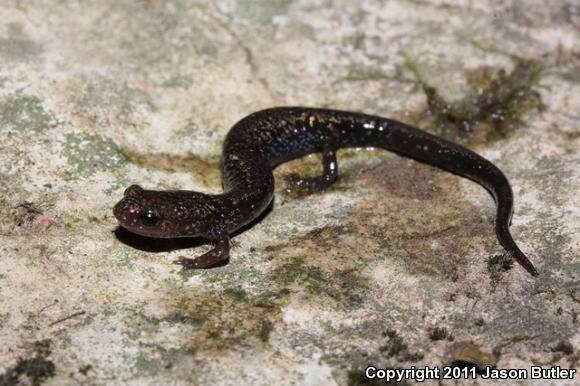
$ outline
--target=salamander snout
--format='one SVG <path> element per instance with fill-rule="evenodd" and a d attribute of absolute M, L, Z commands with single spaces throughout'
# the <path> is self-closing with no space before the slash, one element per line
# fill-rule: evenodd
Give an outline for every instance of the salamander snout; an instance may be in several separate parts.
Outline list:
<path fill-rule="evenodd" d="M 145 207 L 142 197 L 137 197 L 129 190 L 135 188 L 131 187 L 127 189 L 124 197 L 114 206 L 113 213 L 120 225 L 129 230 L 136 233 L 147 236 L 164 237 L 167 225 L 163 220 L 163 216 L 158 211 L 153 208 Z"/>
<path fill-rule="evenodd" d="M 142 211 L 142 207 L 138 201 L 134 199 L 130 196 L 125 195 L 113 208 L 113 214 L 122 226 L 130 225 L 134 225 L 140 217 Z"/>
<path fill-rule="evenodd" d="M 137 185 L 132 185 L 126 189 L 122 198 L 113 208 L 113 214 L 121 226 L 132 232 L 143 236 L 169 238 L 176 237 L 190 237 L 202 234 L 206 231 L 206 224 L 215 218 L 212 211 L 213 207 L 208 201 L 207 196 L 197 192 L 181 191 L 157 191 L 144 189 Z"/>

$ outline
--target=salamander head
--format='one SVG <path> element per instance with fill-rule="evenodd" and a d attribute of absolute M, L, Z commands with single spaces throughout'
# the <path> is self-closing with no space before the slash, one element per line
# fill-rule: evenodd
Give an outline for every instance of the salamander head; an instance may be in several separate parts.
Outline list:
<path fill-rule="evenodd" d="M 208 205 L 209 197 L 201 193 L 188 191 L 161 191 L 145 190 L 137 185 L 133 185 L 125 190 L 123 198 L 115 205 L 113 212 L 120 225 L 132 232 L 143 236 L 163 238 L 186 237 L 203 236 L 206 232 L 208 224 L 212 219 L 212 206 Z"/>

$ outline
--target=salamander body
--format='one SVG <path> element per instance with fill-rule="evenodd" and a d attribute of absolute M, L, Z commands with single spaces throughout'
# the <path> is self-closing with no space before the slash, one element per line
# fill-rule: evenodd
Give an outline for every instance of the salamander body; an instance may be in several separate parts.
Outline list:
<path fill-rule="evenodd" d="M 516 244 L 509 231 L 513 208 L 513 194 L 507 178 L 494 164 L 468 149 L 421 130 L 397 121 L 376 116 L 337 110 L 299 107 L 279 107 L 260 111 L 247 116 L 234 125 L 225 138 L 221 162 L 224 193 L 212 195 L 191 191 L 161 191 L 145 190 L 135 184 L 127 188 L 122 199 L 116 204 L 113 211 L 120 224 L 130 231 L 144 236 L 168 238 L 201 236 L 216 243 L 216 247 L 195 259 L 181 258 L 175 262 L 187 268 L 205 268 L 223 264 L 229 257 L 229 238 L 232 233 L 256 218 L 265 210 L 273 198 L 274 186 L 273 168 L 282 163 L 312 153 L 322 152 L 323 172 L 319 178 L 304 179 L 300 182 L 321 190 L 336 181 L 338 174 L 336 155 L 338 149 L 352 147 L 379 147 L 473 180 L 487 189 L 496 201 L 497 207 L 495 230 L 500 244 L 532 275 L 538 274 L 534 266 Z"/>

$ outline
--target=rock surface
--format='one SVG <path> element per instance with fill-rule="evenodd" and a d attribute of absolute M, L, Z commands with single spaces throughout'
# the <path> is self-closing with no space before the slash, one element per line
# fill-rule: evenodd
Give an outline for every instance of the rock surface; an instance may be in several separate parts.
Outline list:
<path fill-rule="evenodd" d="M 580 267 L 579 234 L 580 8 L 576 1 L 479 1 L 227 1 L 5 1 L 0 9 L 0 385 L 144 384 L 319 385 L 370 384 L 361 371 L 368 365 L 402 368 L 449 365 L 458 361 L 481 367 L 527 368 L 531 365 L 577 367 L 579 357 Z M 542 273 L 535 279 L 509 260 L 493 236 L 494 202 L 478 185 L 434 168 L 378 150 L 348 150 L 340 152 L 341 179 L 325 193 L 298 194 L 285 178 L 292 173 L 317 173 L 320 161 L 316 156 L 290 162 L 276 170 L 277 194 L 273 209 L 254 226 L 235 237 L 230 265 L 206 271 L 182 271 L 171 262 L 181 255 L 195 257 L 209 248 L 200 241 L 147 241 L 118 230 L 110 209 L 131 182 L 158 189 L 174 188 L 220 192 L 219 160 L 222 138 L 237 120 L 254 111 L 276 105 L 305 105 L 363 111 L 404 120 L 469 146 L 497 164 L 511 180 L 517 201 L 511 232 Z"/>

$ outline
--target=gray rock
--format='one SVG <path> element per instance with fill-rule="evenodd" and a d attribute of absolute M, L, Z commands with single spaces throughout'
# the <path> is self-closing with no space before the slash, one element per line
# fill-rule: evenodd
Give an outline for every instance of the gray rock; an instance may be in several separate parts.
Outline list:
<path fill-rule="evenodd" d="M 201 1 L 63 2 L 7 0 L 0 7 L 0 345 L 0 384 L 192 384 L 303 385 L 364 384 L 363 370 L 369 363 L 381 368 L 440 367 L 462 361 L 472 365 L 527 369 L 534 365 L 578 367 L 580 294 L 579 227 L 580 9 L 575 1 L 539 2 L 349 1 L 305 2 Z M 235 237 L 228 266 L 204 271 L 183 271 L 171 262 L 179 256 L 195 257 L 209 248 L 202 241 L 148 242 L 118 230 L 111 209 L 131 182 L 148 187 L 221 191 L 218 162 L 223 137 L 236 121 L 251 112 L 276 105 L 306 105 L 354 110 L 397 118 L 465 144 L 496 163 L 510 179 L 517 199 L 512 234 L 541 272 L 535 279 L 505 256 L 493 233 L 494 202 L 480 186 L 447 173 L 379 150 L 357 149 L 340 151 L 340 181 L 326 192 L 309 195 L 294 191 L 285 177 L 293 173 L 316 174 L 320 167 L 316 156 L 293 161 L 276 169 L 277 192 L 273 210 L 258 223 Z"/>

